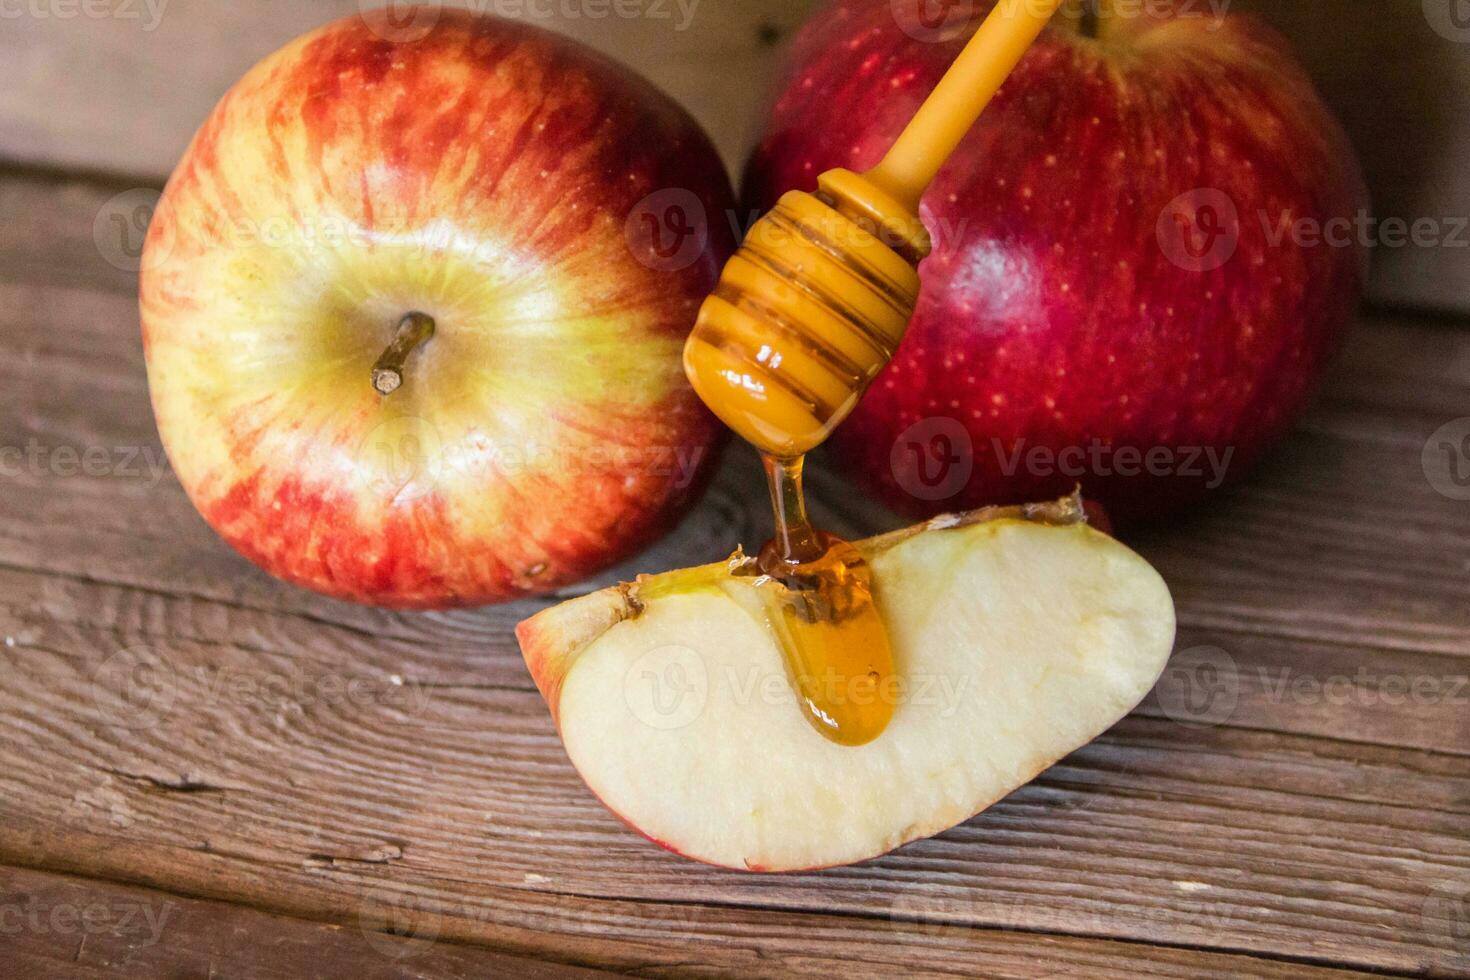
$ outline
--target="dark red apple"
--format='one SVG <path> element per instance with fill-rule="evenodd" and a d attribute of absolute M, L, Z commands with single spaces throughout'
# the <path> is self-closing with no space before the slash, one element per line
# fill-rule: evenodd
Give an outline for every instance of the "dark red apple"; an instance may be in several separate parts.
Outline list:
<path fill-rule="evenodd" d="M 1364 274 L 1366 195 L 1354 152 L 1280 37 L 1250 17 L 1216 17 L 1205 4 L 1124 4 L 1105 1 L 1092 17 L 1059 19 L 1039 40 L 930 190 L 921 210 L 937 246 L 922 268 L 923 295 L 913 324 L 894 360 L 832 442 L 836 457 L 894 508 L 917 515 L 1064 494 L 1076 483 L 1124 522 L 1178 506 L 1242 475 L 1299 414 L 1355 308 Z M 925 0 L 847 0 L 818 15 L 797 39 L 763 140 L 747 171 L 747 201 L 766 208 L 786 189 L 813 189 L 817 175 L 832 167 L 866 168 L 877 162 L 990 8 L 990 2 L 951 3 L 943 21 Z"/>

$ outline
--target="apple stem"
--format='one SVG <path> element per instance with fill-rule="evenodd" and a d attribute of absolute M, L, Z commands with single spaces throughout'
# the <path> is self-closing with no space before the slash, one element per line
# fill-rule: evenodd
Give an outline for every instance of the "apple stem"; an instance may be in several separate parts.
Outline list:
<path fill-rule="evenodd" d="M 404 366 L 409 355 L 422 344 L 433 336 L 436 322 L 426 314 L 412 311 L 401 320 L 393 340 L 374 364 L 372 371 L 372 385 L 381 396 L 389 396 L 402 385 Z"/>

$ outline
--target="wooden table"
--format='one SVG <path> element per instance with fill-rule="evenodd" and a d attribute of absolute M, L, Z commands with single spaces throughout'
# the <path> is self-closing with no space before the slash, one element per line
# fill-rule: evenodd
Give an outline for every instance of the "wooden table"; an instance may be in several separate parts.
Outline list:
<path fill-rule="evenodd" d="M 422 616 L 332 603 L 274 581 L 231 553 L 198 518 L 162 461 L 147 398 L 131 274 L 105 262 L 93 240 L 94 221 L 124 185 L 14 170 L 0 178 L 1 445 L 28 450 L 25 466 L 9 454 L 0 501 L 0 961 L 45 973 L 219 976 L 329 974 L 485 975 L 514 955 L 644 974 L 1191 974 L 1309 975 L 1339 969 L 1466 974 L 1470 960 L 1470 506 L 1434 489 L 1421 458 L 1430 433 L 1470 410 L 1470 334 L 1451 324 L 1365 316 L 1317 408 L 1253 479 L 1203 512 L 1132 541 L 1164 572 L 1180 603 L 1180 659 L 1155 698 L 1105 736 L 962 827 L 857 867 L 793 876 L 748 876 L 701 867 L 648 845 L 597 804 L 568 763 L 510 634 L 540 603 Z M 636 565 L 656 569 L 708 560 L 767 531 L 751 461 L 736 451 L 700 511 Z M 894 518 L 860 506 L 819 468 L 816 484 L 820 520 L 848 533 L 892 525 Z"/>
<path fill-rule="evenodd" d="M 748 876 L 701 867 L 649 846 L 598 805 L 570 767 L 512 641 L 511 627 L 544 603 L 425 615 L 369 610 L 322 599 L 272 580 L 229 551 L 200 521 L 164 464 L 148 404 L 137 322 L 135 277 L 93 238 L 132 188 L 156 181 L 149 158 L 119 159 L 90 126 L 117 124 L 105 90 L 49 135 L 38 116 L 0 141 L 52 162 L 0 168 L 0 915 L 0 976 L 556 976 L 573 966 L 645 975 L 1315 976 L 1358 971 L 1470 976 L 1470 501 L 1424 457 L 1431 433 L 1470 414 L 1470 332 L 1463 323 L 1365 314 L 1315 410 L 1246 485 L 1197 514 L 1129 540 L 1163 571 L 1180 605 L 1179 653 L 1155 696 L 1110 732 L 964 826 L 857 867 L 793 876 Z M 599 581 L 713 559 L 764 539 L 768 524 L 749 457 L 734 451 L 703 507 L 651 553 Z M 647 56 L 704 115 L 726 114 L 708 59 L 755 69 L 767 19 L 789 28 L 787 0 L 715 7 L 701 45 L 732 37 L 725 55 Z M 216 69 L 186 39 L 216 37 L 207 17 L 240 16 L 237 47 L 269 51 L 240 5 L 182 4 L 159 31 L 197 81 Z M 895 526 L 895 518 L 863 504 L 819 466 L 814 478 L 819 520 L 846 534 Z M 144 42 L 135 35 L 59 55 L 55 86 Z M 281 16 L 323 20 L 292 5 Z M 743 135 L 721 144 L 736 160 Z M 736 33 L 719 19 L 751 19 Z"/>

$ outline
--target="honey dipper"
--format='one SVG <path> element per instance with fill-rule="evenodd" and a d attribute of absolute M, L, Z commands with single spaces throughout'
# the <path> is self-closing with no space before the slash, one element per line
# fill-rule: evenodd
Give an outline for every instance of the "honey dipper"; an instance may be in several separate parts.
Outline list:
<path fill-rule="evenodd" d="M 920 198 L 1063 0 L 1000 0 L 881 162 L 863 175 L 839 168 L 819 176 L 817 193 L 789 192 L 752 228 L 740 250 L 726 264 L 716 291 L 705 301 L 684 351 L 685 372 L 701 398 L 728 426 L 768 456 L 794 460 L 819 445 L 850 412 L 897 348 L 915 309 L 920 285 L 917 267 L 933 246 L 918 213 Z"/>

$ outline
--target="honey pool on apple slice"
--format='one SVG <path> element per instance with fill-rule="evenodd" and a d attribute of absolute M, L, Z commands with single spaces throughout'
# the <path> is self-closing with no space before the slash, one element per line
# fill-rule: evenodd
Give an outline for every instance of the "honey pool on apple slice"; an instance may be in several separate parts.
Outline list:
<path fill-rule="evenodd" d="M 895 670 L 888 632 L 874 600 L 871 567 L 850 543 L 813 528 L 806 515 L 802 481 L 803 460 L 763 456 L 764 460 L 776 521 L 776 537 L 763 548 L 755 565 L 760 577 L 754 581 L 769 626 L 783 654 L 789 677 L 804 716 L 823 736 L 842 745 L 857 746 L 872 741 L 885 730 L 895 712 L 889 682 Z"/>

